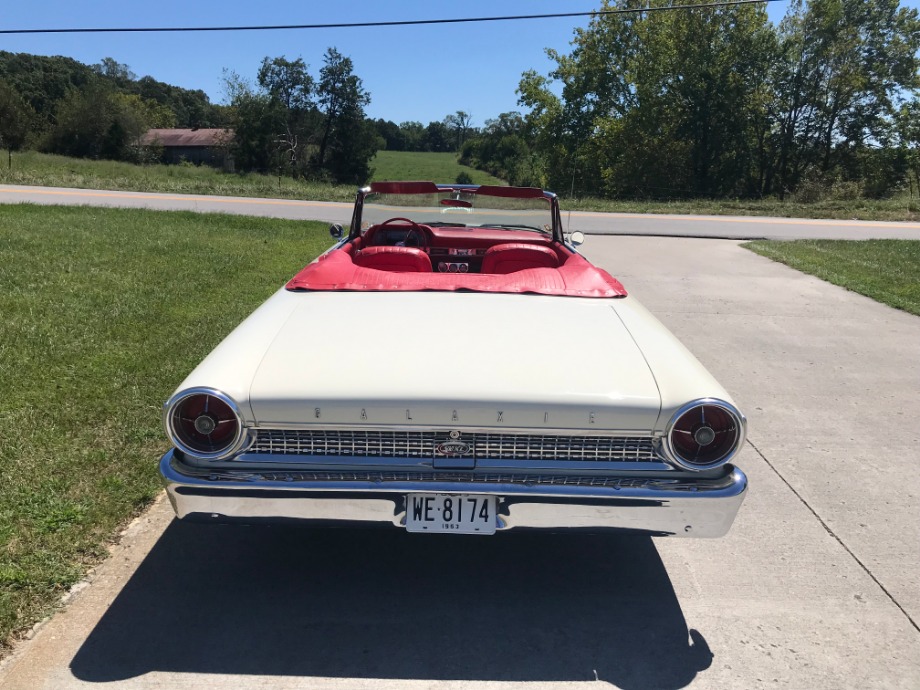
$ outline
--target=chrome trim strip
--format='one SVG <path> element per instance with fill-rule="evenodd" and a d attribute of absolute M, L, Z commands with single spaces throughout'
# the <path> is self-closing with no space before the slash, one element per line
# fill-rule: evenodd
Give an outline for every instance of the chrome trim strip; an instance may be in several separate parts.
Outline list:
<path fill-rule="evenodd" d="M 611 461 L 590 461 L 586 462 L 565 460 L 561 461 L 537 460 L 516 461 L 506 459 L 476 458 L 476 467 L 482 469 L 517 471 L 525 470 L 548 471 L 565 471 L 612 472 L 620 473 L 628 471 L 637 471 L 644 472 L 648 471 L 671 472 L 677 471 L 674 467 L 660 459 L 636 462 L 615 460 Z"/>
<path fill-rule="evenodd" d="M 200 461 L 190 457 L 193 466 L 210 469 L 240 470 L 244 467 L 260 471 L 267 467 L 294 471 L 311 470 L 374 469 L 384 471 L 395 469 L 431 469 L 437 460 L 450 462 L 459 458 L 360 457 L 350 456 L 306 456 L 245 452 L 234 457 L 219 461 Z M 608 473 L 615 472 L 619 475 L 634 472 L 644 473 L 655 472 L 682 473 L 687 472 L 663 460 L 636 462 L 616 461 L 612 462 L 542 461 L 532 460 L 522 461 L 476 458 L 476 468 L 497 471 L 522 472 L 575 472 Z"/>
<path fill-rule="evenodd" d="M 321 430 L 342 431 L 381 431 L 450 433 L 450 431 L 457 430 L 463 433 L 492 433 L 534 435 L 586 436 L 612 438 L 616 437 L 633 438 L 661 438 L 662 431 L 636 430 L 622 430 L 575 428 L 493 426 L 489 427 L 464 426 L 459 424 L 432 426 L 397 424 L 387 425 L 365 425 L 310 422 L 303 423 L 253 424 L 246 427 L 256 432 L 263 430 L 299 431 Z"/>
<path fill-rule="evenodd" d="M 746 436 L 747 421 L 745 416 L 734 406 L 727 402 L 716 398 L 702 398 L 687 403 L 680 407 L 672 416 L 668 423 L 664 434 L 661 440 L 661 449 L 666 459 L 683 469 L 695 471 L 711 470 L 725 465 L 735 457 L 743 446 Z M 673 446 L 671 439 L 672 428 L 680 417 L 694 408 L 703 405 L 718 407 L 728 413 L 735 421 L 739 430 L 738 437 L 734 446 L 724 457 L 712 463 L 704 465 L 689 463 L 682 458 Z"/>
<path fill-rule="evenodd" d="M 284 470 L 215 470 L 207 472 L 190 474 L 184 476 L 243 487 L 253 485 L 277 485 L 285 490 L 307 484 L 318 490 L 342 490 L 342 484 L 361 485 L 372 484 L 375 490 L 393 490 L 392 486 L 411 484 L 428 486 L 437 485 L 439 491 L 455 492 L 465 490 L 456 487 L 476 485 L 478 493 L 517 492 L 519 486 L 526 487 L 537 495 L 542 495 L 550 487 L 602 487 L 616 490 L 629 489 L 656 489 L 674 491 L 693 491 L 698 489 L 699 482 L 685 478 L 626 477 L 587 475 L 535 474 L 488 472 L 480 472 L 458 469 L 431 471 Z"/>
<path fill-rule="evenodd" d="M 406 494 L 416 493 L 473 493 L 499 496 L 498 530 L 529 528 L 553 529 L 628 530 L 652 534 L 688 537 L 718 537 L 727 533 L 744 498 L 748 482 L 741 470 L 729 467 L 726 475 L 718 479 L 594 478 L 595 484 L 586 481 L 580 485 L 468 481 L 470 473 L 461 471 L 424 473 L 427 478 L 394 480 L 334 477 L 320 480 L 285 473 L 269 482 L 255 477 L 245 478 L 241 472 L 219 473 L 196 472 L 169 451 L 161 459 L 160 470 L 166 482 L 168 495 L 179 518 L 259 520 L 293 520 L 327 523 L 372 522 L 404 526 Z"/>

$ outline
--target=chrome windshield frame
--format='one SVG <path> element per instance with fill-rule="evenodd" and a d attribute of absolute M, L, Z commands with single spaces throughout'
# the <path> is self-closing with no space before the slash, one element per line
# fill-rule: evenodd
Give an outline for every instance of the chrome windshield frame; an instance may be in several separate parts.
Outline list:
<path fill-rule="evenodd" d="M 361 235 L 362 218 L 365 199 L 369 194 L 376 193 L 372 186 L 366 186 L 358 189 L 348 237 L 348 241 L 352 241 Z M 550 203 L 550 214 L 552 222 L 552 238 L 554 242 L 564 243 L 558 197 L 555 193 L 540 189 L 540 195 Z M 483 185 L 467 184 L 432 184 L 438 193 L 463 192 L 476 194 Z M 535 198 L 530 195 L 522 194 L 520 198 Z M 532 191 L 528 188 L 519 188 L 524 189 Z"/>

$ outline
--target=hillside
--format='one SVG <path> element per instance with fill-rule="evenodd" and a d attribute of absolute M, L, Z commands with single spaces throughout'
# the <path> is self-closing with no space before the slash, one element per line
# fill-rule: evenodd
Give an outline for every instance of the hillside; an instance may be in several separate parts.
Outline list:
<path fill-rule="evenodd" d="M 56 120 L 61 103 L 73 98 L 73 94 L 99 82 L 126 96 L 133 96 L 160 107 L 171 116 L 170 125 L 180 127 L 209 127 L 222 125 L 225 119 L 224 108 L 211 103 L 207 95 L 202 90 L 190 90 L 159 81 L 150 76 L 137 77 L 128 67 L 108 57 L 96 65 L 87 65 L 68 57 L 60 56 L 46 56 L 0 51 L 0 81 L 7 83 L 18 93 L 36 116 L 34 133 L 38 134 Z"/>

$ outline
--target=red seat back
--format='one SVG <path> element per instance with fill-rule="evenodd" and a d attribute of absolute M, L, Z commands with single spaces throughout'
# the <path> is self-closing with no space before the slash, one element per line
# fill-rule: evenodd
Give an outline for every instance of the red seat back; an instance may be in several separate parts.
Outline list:
<path fill-rule="evenodd" d="M 494 246 L 488 249 L 483 258 L 481 272 L 487 274 L 506 274 L 530 268 L 557 268 L 559 264 L 557 253 L 547 247 L 522 243 L 508 243 Z"/>
<path fill-rule="evenodd" d="M 431 262 L 427 254 L 418 248 L 397 246 L 378 246 L 362 249 L 356 253 L 353 260 L 355 265 L 366 268 L 394 272 L 432 272 Z"/>

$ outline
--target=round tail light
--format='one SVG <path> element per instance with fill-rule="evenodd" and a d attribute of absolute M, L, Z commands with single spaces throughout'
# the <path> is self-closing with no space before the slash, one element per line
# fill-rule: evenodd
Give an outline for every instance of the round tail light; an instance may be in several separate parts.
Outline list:
<path fill-rule="evenodd" d="M 726 463 L 737 453 L 743 443 L 745 421 L 743 415 L 731 405 L 723 401 L 710 399 L 693 402 L 684 406 L 675 414 L 670 423 L 665 438 L 665 447 L 667 455 L 675 462 L 682 467 L 695 470 L 710 469 Z"/>
<path fill-rule="evenodd" d="M 240 449 L 245 435 L 238 410 L 231 399 L 218 391 L 203 389 L 193 389 L 176 394 L 166 405 L 166 430 L 176 447 L 188 454 L 198 457 L 210 459 L 220 459 L 231 455 Z"/>

